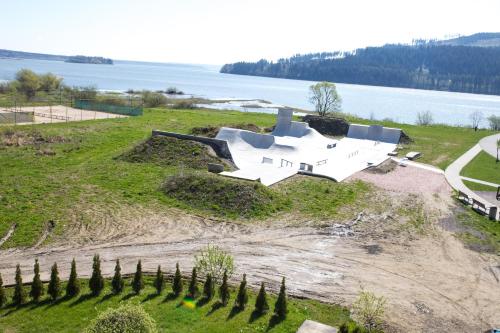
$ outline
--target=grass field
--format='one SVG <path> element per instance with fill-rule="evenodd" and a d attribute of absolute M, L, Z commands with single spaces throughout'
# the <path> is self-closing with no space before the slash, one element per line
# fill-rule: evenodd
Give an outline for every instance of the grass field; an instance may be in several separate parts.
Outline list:
<path fill-rule="evenodd" d="M 167 177 L 179 173 L 179 165 L 160 165 L 153 163 L 130 163 L 116 158 L 149 137 L 153 128 L 183 133 L 189 133 L 193 127 L 230 124 L 249 123 L 262 127 L 269 127 L 275 123 L 275 115 L 223 111 L 146 109 L 143 116 L 137 117 L 79 122 L 16 127 L 12 128 L 0 127 L 0 219 L 0 235 L 4 235 L 13 223 L 17 223 L 17 229 L 3 247 L 33 245 L 39 238 L 49 221 L 55 221 L 54 235 L 59 235 L 78 218 L 80 223 L 92 223 L 91 219 L 83 215 L 75 216 L 74 212 L 88 211 L 96 207 L 138 205 L 149 207 L 179 207 L 187 211 L 210 216 L 214 211 L 196 208 L 163 193 L 159 187 Z M 281 211 L 291 211 L 317 218 L 332 218 L 341 206 L 356 200 L 355 194 L 365 187 L 358 184 L 345 185 L 309 178 L 300 186 L 295 186 L 294 182 L 274 187 L 272 191 L 284 191 L 295 199 L 290 205 L 282 205 Z M 384 125 L 403 128 L 415 141 L 403 151 L 415 150 L 423 152 L 422 161 L 444 167 L 474 144 L 481 136 L 490 135 L 489 131 L 473 131 L 469 129 L 440 126 L 422 127 L 384 123 Z M 41 138 L 32 143 L 18 146 L 9 146 L 1 144 L 6 132 L 20 132 L 29 138 L 34 130 Z M 300 200 L 307 197 L 303 191 L 307 189 L 318 188 L 326 194 L 313 200 Z M 321 209 L 322 203 L 320 199 L 330 206 L 328 210 Z M 335 194 L 335 204 L 331 205 L 330 193 Z"/>
<path fill-rule="evenodd" d="M 90 297 L 86 286 L 82 292 L 81 296 L 70 299 L 62 299 L 54 303 L 48 300 L 43 301 L 38 304 L 29 303 L 19 308 L 9 307 L 0 310 L 0 332 L 36 333 L 49 332 L 81 332 L 98 313 L 110 307 L 115 307 L 126 302 L 141 305 L 155 320 L 160 332 L 198 332 L 202 333 L 241 332 L 287 332 L 294 333 L 306 318 L 327 324 L 337 326 L 345 322 L 353 323 L 349 315 L 349 310 L 340 306 L 324 304 L 316 301 L 307 300 L 289 299 L 287 319 L 275 325 L 271 324 L 271 318 L 275 297 L 268 293 L 268 300 L 271 310 L 268 314 L 258 318 L 251 317 L 255 302 L 255 293 L 249 293 L 249 302 L 247 308 L 241 312 L 231 312 L 236 292 L 233 288 L 229 305 L 221 308 L 213 307 L 216 299 L 205 305 L 190 309 L 180 305 L 182 298 L 173 299 L 167 295 L 171 290 L 171 286 L 167 283 L 166 288 L 161 295 L 156 295 L 155 291 L 151 284 L 151 279 L 146 278 L 146 287 L 140 295 L 131 294 L 130 281 L 126 282 L 127 287 L 121 295 L 113 295 L 107 287 L 99 297 Z M 8 288 L 8 294 L 12 294 L 12 289 Z"/>
<path fill-rule="evenodd" d="M 486 153 L 487 152 L 482 151 L 467 165 L 462 169 L 461 175 L 467 177 L 485 181 L 497 184 L 500 184 L 500 162 L 496 164 L 495 158 Z M 467 186 L 473 190 L 477 190 L 496 191 L 496 188 L 490 188 L 486 186 L 476 183 L 468 182 Z"/>

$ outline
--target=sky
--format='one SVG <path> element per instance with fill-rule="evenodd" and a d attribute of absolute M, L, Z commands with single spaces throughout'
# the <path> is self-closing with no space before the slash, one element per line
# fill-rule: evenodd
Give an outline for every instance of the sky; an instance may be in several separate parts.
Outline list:
<path fill-rule="evenodd" d="M 239 61 L 255 61 L 262 58 L 273 60 L 301 53 L 329 51 L 348 51 L 367 46 L 377 46 L 389 43 L 409 43 L 415 38 L 442 38 L 459 34 L 464 35 L 480 32 L 500 32 L 500 0 L 476 0 L 472 1 L 452 0 L 342 0 L 205 0 L 87 0 L 83 1 L 53 0 L 0 0 L 0 49 L 6 49 L 54 54 L 100 56 L 116 59 L 179 63 L 220 64 Z"/>

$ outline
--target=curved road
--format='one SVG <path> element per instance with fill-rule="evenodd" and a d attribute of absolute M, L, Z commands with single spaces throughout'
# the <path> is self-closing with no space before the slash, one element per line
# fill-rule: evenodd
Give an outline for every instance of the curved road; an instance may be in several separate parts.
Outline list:
<path fill-rule="evenodd" d="M 481 139 L 480 142 L 466 152 L 446 168 L 445 173 L 446 180 L 453 188 L 466 194 L 470 197 L 484 203 L 488 206 L 496 206 L 500 208 L 498 203 L 492 203 L 486 200 L 465 186 L 460 175 L 461 170 L 477 155 L 483 150 L 492 156 L 496 158 L 496 143 L 500 138 L 500 134 L 495 134 Z"/>

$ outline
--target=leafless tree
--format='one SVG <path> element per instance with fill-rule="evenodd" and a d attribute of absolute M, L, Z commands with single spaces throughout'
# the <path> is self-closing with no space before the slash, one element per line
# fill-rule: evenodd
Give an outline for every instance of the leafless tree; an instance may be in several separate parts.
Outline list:
<path fill-rule="evenodd" d="M 469 115 L 472 123 L 472 128 L 476 131 L 478 130 L 479 126 L 483 119 L 483 115 L 482 112 L 478 111 L 476 111 Z"/>

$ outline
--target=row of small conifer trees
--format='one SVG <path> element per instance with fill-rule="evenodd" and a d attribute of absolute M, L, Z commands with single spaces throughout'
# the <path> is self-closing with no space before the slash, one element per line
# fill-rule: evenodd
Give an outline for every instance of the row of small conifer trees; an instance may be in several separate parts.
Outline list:
<path fill-rule="evenodd" d="M 104 279 L 101 272 L 99 255 L 95 255 L 93 259 L 93 269 L 89 284 L 92 296 L 99 296 L 104 288 Z M 26 303 L 27 299 L 25 288 L 22 281 L 21 269 L 18 263 L 16 270 L 14 292 L 12 298 L 12 304 L 18 306 Z M 45 288 L 40 278 L 40 270 L 37 258 L 34 265 L 34 275 L 29 295 L 34 302 L 39 302 L 45 292 Z M 52 300 L 56 300 L 61 296 L 62 290 L 58 272 L 57 262 L 51 267 L 51 277 L 46 291 Z M 70 276 L 66 288 L 66 298 L 76 297 L 80 292 L 81 286 L 77 275 L 75 259 L 72 260 Z M 279 294 L 275 304 L 274 315 L 280 319 L 286 319 L 287 306 L 285 278 L 283 278 Z M 235 300 L 234 307 L 239 310 L 244 310 L 248 302 L 248 297 L 246 287 L 246 274 L 244 274 Z M 255 305 L 255 314 L 260 315 L 266 313 L 269 309 L 265 287 L 262 281 Z M 116 260 L 115 271 L 111 284 L 113 294 L 119 294 L 124 290 L 125 282 L 121 274 L 120 260 Z M 227 306 L 230 299 L 230 292 L 227 273 L 225 271 L 219 289 L 219 301 L 222 306 Z M 131 285 L 134 293 L 139 294 L 144 287 L 143 275 L 141 261 L 139 260 Z M 212 300 L 215 295 L 215 285 L 213 277 L 208 273 L 204 283 L 202 297 L 206 300 Z M 176 297 L 180 296 L 183 291 L 183 284 L 178 262 L 175 273 L 172 279 L 172 294 Z M 187 294 L 190 298 L 195 299 L 200 296 L 197 279 L 197 269 L 193 268 Z M 159 264 L 153 284 L 157 294 L 161 294 L 165 286 L 165 278 Z M 1 275 L 0 276 L 0 308 L 7 304 L 7 299 Z"/>

